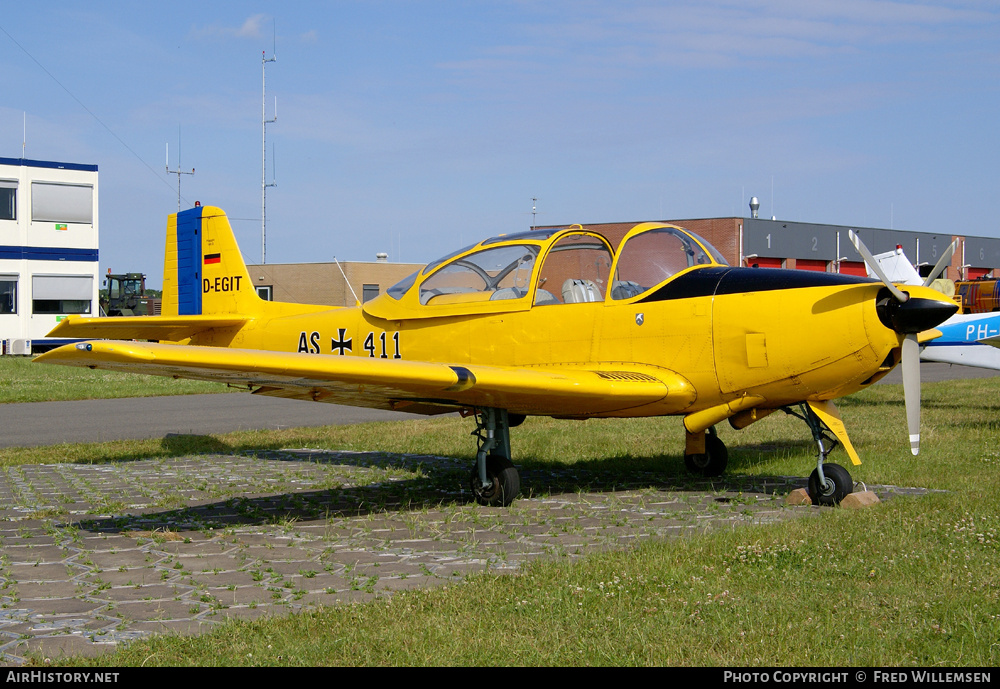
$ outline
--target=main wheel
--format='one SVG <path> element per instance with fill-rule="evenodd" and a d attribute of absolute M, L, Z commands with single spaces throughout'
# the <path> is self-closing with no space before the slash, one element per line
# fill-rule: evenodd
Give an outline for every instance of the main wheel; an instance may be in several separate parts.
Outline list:
<path fill-rule="evenodd" d="M 705 444 L 706 452 L 702 454 L 688 454 L 684 456 L 685 466 L 689 472 L 706 477 L 720 476 L 726 469 L 728 462 L 728 451 L 725 445 L 717 435 L 709 434 L 705 438 Z"/>
<path fill-rule="evenodd" d="M 813 470 L 808 480 L 808 493 L 813 503 L 820 505 L 837 505 L 848 495 L 853 492 L 853 481 L 848 471 L 840 465 L 831 463 L 823 463 L 823 470 L 826 481 L 824 485 L 820 484 L 818 469 Z"/>
<path fill-rule="evenodd" d="M 490 488 L 484 488 L 479 477 L 478 470 L 474 468 L 472 472 L 470 483 L 473 494 L 477 503 L 486 506 L 509 506 L 519 492 L 520 484 L 519 474 L 513 464 L 506 457 L 490 454 L 486 459 L 486 473 L 491 482 Z"/>

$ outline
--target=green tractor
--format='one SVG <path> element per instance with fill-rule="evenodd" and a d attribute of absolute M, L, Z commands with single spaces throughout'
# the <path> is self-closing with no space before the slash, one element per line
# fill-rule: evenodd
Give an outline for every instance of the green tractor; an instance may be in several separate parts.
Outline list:
<path fill-rule="evenodd" d="M 106 316 L 149 316 L 160 315 L 161 305 L 161 298 L 147 295 L 145 285 L 145 275 L 141 273 L 111 274 L 110 269 L 105 279 L 105 289 L 101 295 L 101 307 Z"/>

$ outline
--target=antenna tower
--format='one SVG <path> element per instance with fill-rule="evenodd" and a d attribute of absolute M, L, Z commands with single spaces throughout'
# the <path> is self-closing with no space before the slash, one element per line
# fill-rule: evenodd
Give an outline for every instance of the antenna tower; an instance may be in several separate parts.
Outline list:
<path fill-rule="evenodd" d="M 181 209 L 181 174 L 194 175 L 196 169 L 192 168 L 190 172 L 188 172 L 180 169 L 181 148 L 180 144 L 181 140 L 180 133 L 180 125 L 178 128 L 178 169 L 174 170 L 170 170 L 169 165 L 169 143 L 166 144 L 166 171 L 171 174 L 176 174 L 178 178 L 177 195 L 178 193 L 178 213 Z"/>
<path fill-rule="evenodd" d="M 266 180 L 266 125 L 277 121 L 276 106 L 276 97 L 274 104 L 274 116 L 271 120 L 266 118 L 266 64 L 270 62 L 276 62 L 276 57 L 273 50 L 271 58 L 266 58 L 266 51 L 262 51 L 262 214 L 262 264 L 266 264 L 266 191 L 268 187 L 276 186 L 275 182 L 268 184 Z"/>

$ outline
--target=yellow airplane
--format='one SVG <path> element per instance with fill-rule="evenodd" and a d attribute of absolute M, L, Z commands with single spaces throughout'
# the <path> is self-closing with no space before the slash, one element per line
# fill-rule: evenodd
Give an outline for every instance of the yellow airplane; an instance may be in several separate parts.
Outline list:
<path fill-rule="evenodd" d="M 713 428 L 723 420 L 740 429 L 779 409 L 805 419 L 820 450 L 808 487 L 815 503 L 834 505 L 854 489 L 849 472 L 825 459 L 839 441 L 854 464 L 861 464 L 832 400 L 870 386 L 903 360 L 913 453 L 919 444 L 919 355 L 916 338 L 953 314 L 957 306 L 937 291 L 827 273 L 730 267 L 712 245 L 694 233 L 663 223 L 642 223 L 629 230 L 616 249 L 605 237 L 578 225 L 558 230 L 536 230 L 490 238 L 433 262 L 364 304 L 345 308 L 263 301 L 257 296 L 226 216 L 220 208 L 196 206 L 168 218 L 161 316 L 102 318 L 69 316 L 49 336 L 98 339 L 61 346 L 35 361 L 224 382 L 264 395 L 430 414 L 458 411 L 476 417 L 477 457 L 470 481 L 476 502 L 508 506 L 520 490 L 520 478 L 511 460 L 510 430 L 531 414 L 561 418 L 683 416 L 686 467 L 697 474 L 716 477 L 727 468 L 727 449 Z"/>

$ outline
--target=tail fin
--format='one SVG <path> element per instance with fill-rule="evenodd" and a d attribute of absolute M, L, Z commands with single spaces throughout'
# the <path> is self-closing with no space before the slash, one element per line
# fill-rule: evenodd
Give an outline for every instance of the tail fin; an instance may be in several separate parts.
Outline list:
<path fill-rule="evenodd" d="M 168 217 L 163 281 L 162 316 L 251 313 L 260 311 L 264 302 L 257 296 L 226 215 L 219 207 L 198 206 Z"/>
<path fill-rule="evenodd" d="M 168 219 L 163 282 L 162 310 L 160 316 L 141 316 L 103 317 L 71 316 L 61 321 L 47 336 L 57 338 L 144 339 L 216 346 L 230 346 L 237 334 L 258 319 L 291 316 L 326 311 L 337 307 L 266 301 L 258 297 L 225 214 L 219 207 L 197 207 L 172 215 Z"/>

